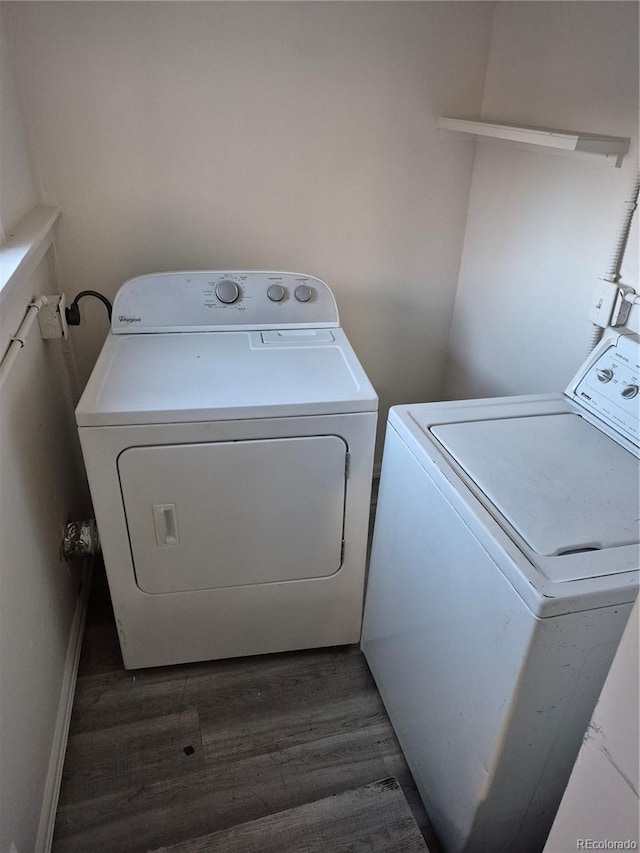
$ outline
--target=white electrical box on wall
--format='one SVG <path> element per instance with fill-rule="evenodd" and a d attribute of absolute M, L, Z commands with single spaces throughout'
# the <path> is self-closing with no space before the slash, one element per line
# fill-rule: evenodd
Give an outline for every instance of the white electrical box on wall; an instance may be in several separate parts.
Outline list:
<path fill-rule="evenodd" d="M 40 309 L 38 313 L 38 320 L 42 339 L 68 338 L 68 328 L 65 314 L 66 300 L 64 293 L 45 296 L 46 302 Z"/>

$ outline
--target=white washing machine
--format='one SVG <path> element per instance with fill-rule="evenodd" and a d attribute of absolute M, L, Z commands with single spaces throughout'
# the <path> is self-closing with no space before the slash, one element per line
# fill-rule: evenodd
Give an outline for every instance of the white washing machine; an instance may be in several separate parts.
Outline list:
<path fill-rule="evenodd" d="M 638 416 L 639 338 L 610 331 L 563 394 L 399 406 L 391 410 L 386 436 L 361 644 L 427 809 L 445 849 L 451 853 L 533 853 L 542 849 L 637 592 L 639 573 Z"/>
<path fill-rule="evenodd" d="M 286 272 L 204 272 L 161 273 L 131 279 L 120 288 L 113 307 L 112 327 L 76 411 L 77 419 L 125 667 L 134 668 L 358 642 L 360 635 L 377 397 L 340 326 L 335 301 L 328 286 L 316 278 Z"/>

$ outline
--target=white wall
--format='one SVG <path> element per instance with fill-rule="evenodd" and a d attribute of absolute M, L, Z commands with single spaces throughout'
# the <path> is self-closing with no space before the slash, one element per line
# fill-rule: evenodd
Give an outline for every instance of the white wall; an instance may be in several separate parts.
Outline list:
<path fill-rule="evenodd" d="M 595 841 L 635 841 L 636 849 L 640 846 L 639 828 L 640 820 L 639 786 L 640 782 L 639 701 L 639 606 L 636 602 L 595 711 L 545 848 L 546 853 L 562 853 L 577 849 L 577 839 L 591 839 Z"/>
<path fill-rule="evenodd" d="M 498 3 L 481 115 L 489 119 L 630 137 L 633 143 L 621 169 L 550 154 L 496 144 L 477 145 L 461 269 L 450 341 L 448 391 L 450 398 L 563 390 L 584 357 L 589 333 L 586 319 L 593 282 L 604 274 L 638 154 L 638 4 L 618 2 L 505 3 Z M 623 271 L 630 284 L 638 284 L 637 217 L 634 236 Z M 469 143 L 451 142 L 452 146 L 466 147 Z"/>
<path fill-rule="evenodd" d="M 480 107 L 493 9 L 493 3 L 33 3 L 8 4 L 19 90 L 41 198 L 61 207 L 60 262 L 64 286 L 69 295 L 89 286 L 112 296 L 129 276 L 165 269 L 196 268 L 290 269 L 320 276 L 335 289 L 343 324 L 385 404 L 438 396 L 463 236 L 473 152 L 440 140 L 434 123 L 438 113 L 476 113 Z M 84 303 L 88 323 L 74 332 L 84 375 L 93 363 L 107 329 L 102 307 Z"/>
<path fill-rule="evenodd" d="M 15 223 L 24 216 L 35 203 L 35 195 L 31 179 L 22 126 L 20 122 L 9 56 L 3 22 L 0 17 L 0 118 L 0 189 L 0 246 L 4 243 L 6 236 Z"/>
<path fill-rule="evenodd" d="M 65 702 L 64 683 L 69 689 L 68 657 L 78 592 L 78 569 L 70 569 L 59 557 L 62 529 L 69 516 L 76 517 L 81 510 L 76 459 L 75 435 L 61 340 L 42 341 L 36 322 L 0 390 L 0 852 L 34 853 L 42 812 L 45 824 L 52 797 L 50 767 L 54 771 L 58 757 L 53 744 L 60 746 L 59 713 Z M 8 235 L 35 198 L 21 134 L 2 29 L 4 11 L 0 9 L 0 165 L 0 214 Z M 0 293 L 0 358 L 23 319 L 28 304 L 37 294 L 54 292 L 47 258 L 24 285 Z"/>

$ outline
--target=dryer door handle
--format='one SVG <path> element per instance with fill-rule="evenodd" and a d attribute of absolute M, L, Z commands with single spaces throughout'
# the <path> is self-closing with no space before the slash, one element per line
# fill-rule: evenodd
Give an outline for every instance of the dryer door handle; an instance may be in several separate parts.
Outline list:
<path fill-rule="evenodd" d="M 179 543 L 177 521 L 175 504 L 153 505 L 153 511 L 156 539 L 158 546 L 163 547 L 177 546 Z"/>

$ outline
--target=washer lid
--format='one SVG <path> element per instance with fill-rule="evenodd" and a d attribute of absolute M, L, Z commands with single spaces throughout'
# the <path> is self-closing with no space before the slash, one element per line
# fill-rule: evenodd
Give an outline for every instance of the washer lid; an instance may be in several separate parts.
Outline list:
<path fill-rule="evenodd" d="M 639 536 L 638 460 L 628 451 L 576 414 L 550 415 L 455 423 L 433 426 L 431 431 L 464 471 L 534 552 L 549 556 L 572 552 L 607 548 L 638 543 Z"/>
<path fill-rule="evenodd" d="M 274 334 L 244 331 L 114 335 L 108 337 L 76 410 L 78 426 L 145 424 L 335 414 L 377 410 L 377 397 L 342 330 L 324 329 L 283 329 Z"/>

